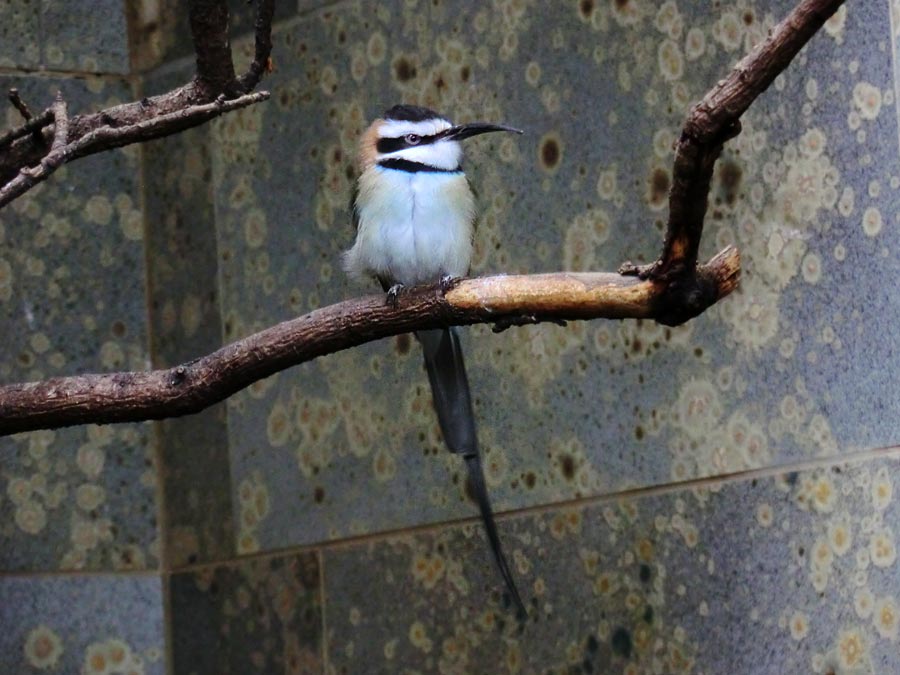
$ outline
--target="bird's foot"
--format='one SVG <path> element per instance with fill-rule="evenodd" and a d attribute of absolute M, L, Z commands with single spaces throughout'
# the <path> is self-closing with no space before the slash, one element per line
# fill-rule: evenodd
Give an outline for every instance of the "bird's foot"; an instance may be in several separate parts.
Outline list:
<path fill-rule="evenodd" d="M 455 277 L 449 274 L 445 274 L 440 277 L 439 284 L 442 294 L 446 294 L 450 290 L 460 281 L 461 277 Z"/>
<path fill-rule="evenodd" d="M 398 304 L 399 296 L 405 287 L 402 283 L 398 283 L 391 286 L 386 293 L 386 304 L 390 305 L 391 307 L 396 308 Z"/>

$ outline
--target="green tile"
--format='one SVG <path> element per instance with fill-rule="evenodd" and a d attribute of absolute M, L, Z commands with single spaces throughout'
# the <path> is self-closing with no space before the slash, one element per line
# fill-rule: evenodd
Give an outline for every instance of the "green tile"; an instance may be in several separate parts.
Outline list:
<path fill-rule="evenodd" d="M 54 176 L 0 212 L 0 324 L 4 325 L 0 356 L 0 382 L 31 381 L 77 373 L 145 369 L 149 366 L 145 299 L 144 228 L 136 148 L 85 158 L 61 168 Z M 158 554 L 155 458 L 151 424 L 128 424 L 102 427 L 86 426 L 0 438 L 0 569 L 7 571 L 77 569 L 105 570 L 155 568 Z M 132 99 L 131 89 L 124 81 L 5 77 L 0 82 L 0 90 L 16 85 L 33 109 L 41 109 L 61 88 L 73 111 Z"/>
<path fill-rule="evenodd" d="M 881 421 L 900 415 L 900 380 L 893 372 L 893 322 L 900 298 L 882 281 L 898 273 L 893 241 L 900 183 L 892 64 L 888 50 L 860 50 L 848 58 L 847 46 L 891 38 L 887 3 L 861 3 L 834 19 L 744 117 L 744 133 L 728 144 L 713 183 L 704 258 L 732 242 L 741 249 L 744 274 L 740 290 L 685 327 L 672 330 L 649 322 L 583 322 L 520 328 L 495 335 L 485 326 L 464 330 L 464 346 L 494 502 L 502 510 L 824 456 L 898 442 L 895 430 Z M 473 274 L 614 269 L 625 259 L 648 260 L 660 249 L 672 145 L 687 110 L 792 3 L 727 6 L 510 3 L 491 7 L 461 2 L 344 3 L 282 25 L 276 35 L 276 72 L 265 81 L 274 98 L 213 123 L 213 173 L 226 341 L 324 305 L 379 288 L 347 283 L 339 259 L 354 237 L 347 207 L 355 178 L 356 144 L 367 122 L 398 101 L 429 105 L 460 121 L 486 119 L 522 126 L 525 136 L 472 139 L 465 164 L 479 198 Z M 465 494 L 461 463 L 442 448 L 416 343 L 394 338 L 334 355 L 280 374 L 228 400 L 228 422 L 236 519 L 239 551 L 262 550 L 469 516 L 476 510 Z M 264 514 L 241 504 L 240 491 L 267 493 L 271 508 Z"/>
<path fill-rule="evenodd" d="M 148 220 L 147 251 L 150 316 L 154 365 L 168 368 L 212 352 L 221 346 L 222 323 L 219 308 L 217 253 L 211 186 L 208 126 L 203 126 L 144 146 L 145 206 Z M 172 567 L 224 559 L 235 554 L 227 437 L 223 405 L 218 405 L 197 415 L 163 421 L 157 425 L 162 462 L 165 469 L 164 497 L 166 562 Z M 178 68 L 146 78 L 145 91 L 164 91 L 191 79 L 190 68 Z"/>
<path fill-rule="evenodd" d="M 126 4 L 120 0 L 41 0 L 42 63 L 45 68 L 53 70 L 126 74 L 130 71 L 128 30 L 126 16 Z"/>
<path fill-rule="evenodd" d="M 172 575 L 169 588 L 172 617 L 173 674 L 180 675 L 207 673 L 243 675 L 285 673 L 324 673 L 321 657 L 322 627 L 317 554 L 304 553 L 268 559 L 260 558 L 217 567 L 206 567 L 190 573 Z"/>
<path fill-rule="evenodd" d="M 161 583 L 157 576 L 144 575 L 127 576 L 99 575 L 95 576 L 37 577 L 3 577 L 0 581 L 0 667 L 4 673 L 86 673 L 161 675 L 166 673 Z"/>
<path fill-rule="evenodd" d="M 40 8 L 38 0 L 8 0 L 0 4 L 0 66 L 8 67 L 37 68 L 40 64 Z"/>
<path fill-rule="evenodd" d="M 334 673 L 691 673 L 897 672 L 900 666 L 896 643 L 900 621 L 896 525 L 900 509 L 892 489 L 900 464 L 895 451 L 892 457 L 564 509 L 506 520 L 500 525 L 530 616 L 521 626 L 501 600 L 500 583 L 480 528 L 470 525 L 328 549 L 324 558 L 328 661 Z"/>

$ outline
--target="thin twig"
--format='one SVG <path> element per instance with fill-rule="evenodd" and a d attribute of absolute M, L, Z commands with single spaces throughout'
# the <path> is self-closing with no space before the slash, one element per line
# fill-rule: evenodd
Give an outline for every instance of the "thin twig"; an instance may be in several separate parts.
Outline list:
<path fill-rule="evenodd" d="M 54 119 L 54 135 L 49 156 L 56 156 L 64 153 L 64 149 L 67 143 L 68 135 L 68 114 L 67 105 L 62 96 L 61 92 L 57 92 L 56 98 L 51 108 Z"/>
<path fill-rule="evenodd" d="M 105 149 L 117 147 L 170 135 L 201 124 L 228 112 L 252 105 L 268 99 L 271 93 L 267 91 L 256 92 L 232 99 L 221 97 L 210 103 L 192 106 L 122 127 L 107 126 L 98 128 L 87 134 L 71 145 L 72 158 L 79 157 L 95 153 L 94 146 L 100 145 Z"/>
<path fill-rule="evenodd" d="M 166 114 L 160 115 L 121 127 L 105 126 L 99 127 L 68 144 L 64 143 L 64 137 L 59 134 L 60 126 L 58 121 L 51 151 L 35 168 L 21 170 L 19 175 L 0 189 L 0 208 L 47 178 L 65 161 L 97 152 L 97 148 L 108 149 L 169 135 L 200 124 L 229 111 L 248 106 L 269 98 L 269 92 L 257 92 L 229 100 L 219 99 L 211 103 L 192 106 Z M 64 114 L 66 105 L 59 98 L 50 111 L 53 112 L 60 103 Z M 63 145 L 57 146 L 62 138 Z M 68 119 L 63 115 L 65 125 Z"/>
<path fill-rule="evenodd" d="M 255 26 L 255 43 L 254 58 L 246 73 L 238 79 L 239 90 L 243 92 L 251 91 L 259 82 L 263 75 L 270 67 L 270 56 L 272 49 L 271 26 L 274 13 L 274 0 L 257 0 L 258 4 Z"/>
<path fill-rule="evenodd" d="M 32 115 L 26 103 L 21 98 L 17 88 L 11 88 L 8 93 L 8 97 L 13 106 L 18 110 L 26 122 L 31 119 Z"/>
<path fill-rule="evenodd" d="M 254 65 L 239 81 L 235 76 L 228 36 L 227 0 L 192 0 L 189 5 L 191 29 L 198 61 L 198 75 L 190 82 L 166 93 L 111 107 L 96 113 L 72 116 L 69 121 L 68 140 L 73 146 L 66 155 L 66 161 L 107 150 L 172 134 L 202 123 L 218 115 L 266 99 L 268 93 L 248 98 L 244 96 L 259 80 L 266 66 L 271 45 L 271 25 L 273 13 L 273 0 L 261 0 L 256 19 L 257 60 L 263 58 L 263 70 Z M 36 183 L 22 178 L 22 171 L 43 161 L 53 138 L 48 127 L 53 117 L 48 111 L 0 137 L 0 207 L 19 196 Z M 217 101 L 222 96 L 229 101 L 223 106 Z M 90 141 L 79 141 L 89 135 Z"/>
<path fill-rule="evenodd" d="M 19 127 L 12 129 L 0 136 L 0 150 L 2 150 L 16 140 L 39 131 L 53 122 L 53 112 L 49 108 L 36 117 L 30 117 L 26 123 Z"/>
<path fill-rule="evenodd" d="M 17 109 L 27 124 L 31 120 L 33 115 L 27 105 L 21 97 L 17 88 L 11 88 L 8 93 L 8 97 L 13 106 Z M 38 143 L 42 142 L 41 127 L 30 128 L 33 139 Z M 5 144 L 0 144 L 1 149 Z"/>
<path fill-rule="evenodd" d="M 50 151 L 36 166 L 24 168 L 20 171 L 19 175 L 0 189 L 0 207 L 30 189 L 35 185 L 45 180 L 60 166 L 67 161 L 69 147 L 66 143 L 68 132 L 68 123 L 67 106 L 60 93 L 49 110 L 52 116 L 54 125 L 53 139 Z"/>

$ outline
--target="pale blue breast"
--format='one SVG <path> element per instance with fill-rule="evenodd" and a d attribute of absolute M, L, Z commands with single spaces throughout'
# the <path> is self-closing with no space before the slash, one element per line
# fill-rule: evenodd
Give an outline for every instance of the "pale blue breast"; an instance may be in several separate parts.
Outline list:
<path fill-rule="evenodd" d="M 346 256 L 346 269 L 357 276 L 376 275 L 408 285 L 435 281 L 443 275 L 463 276 L 468 272 L 472 251 L 472 232 L 474 216 L 474 201 L 463 172 L 408 172 L 374 166 L 362 175 L 357 201 L 360 217 L 356 243 Z"/>

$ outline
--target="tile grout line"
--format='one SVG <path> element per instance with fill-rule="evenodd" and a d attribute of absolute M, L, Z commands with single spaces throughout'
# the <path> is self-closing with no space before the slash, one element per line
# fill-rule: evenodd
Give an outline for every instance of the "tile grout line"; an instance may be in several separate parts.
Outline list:
<path fill-rule="evenodd" d="M 794 463 L 711 476 L 658 485 L 626 489 L 621 491 L 551 503 L 529 506 L 496 513 L 498 523 L 519 517 L 613 502 L 624 499 L 647 497 L 667 494 L 715 485 L 722 485 L 775 477 L 783 474 L 862 462 L 883 458 L 900 458 L 900 446 L 889 446 L 875 449 L 858 451 L 848 455 L 823 457 Z M 336 540 L 298 545 L 263 551 L 222 560 L 200 563 L 163 570 L 122 570 L 118 571 L 86 570 L 0 571 L 0 578 L 133 577 L 172 576 L 176 574 L 187 574 L 217 567 L 235 567 L 254 560 L 264 560 L 298 554 L 319 552 L 322 556 L 329 550 L 341 550 L 367 542 L 376 543 L 399 537 L 439 531 L 446 528 L 466 525 L 480 522 L 477 516 L 466 517 L 354 536 Z M 324 581 L 324 564 L 319 575 Z"/>
<path fill-rule="evenodd" d="M 897 53 L 900 48 L 900 43 L 895 43 L 894 37 L 900 27 L 895 24 L 894 16 L 890 0 L 883 0 L 888 6 L 888 26 L 889 30 L 888 41 L 890 48 L 891 68 L 895 100 L 900 99 L 900 80 L 898 77 L 897 67 L 898 63 Z M 895 112 L 900 124 L 900 105 L 895 105 Z M 898 144 L 900 144 L 900 135 L 898 135 Z"/>
<path fill-rule="evenodd" d="M 47 79 L 82 80 L 86 78 L 96 78 L 108 81 L 118 81 L 125 80 L 131 82 L 140 77 L 140 74 L 129 72 L 99 72 L 68 70 L 56 70 L 39 67 L 30 68 L 22 67 L 0 66 L 0 76 Z"/>
<path fill-rule="evenodd" d="M 7 579 L 41 579 L 64 578 L 100 578 L 104 577 L 127 578 L 159 578 L 166 573 L 158 569 L 126 570 L 88 570 L 69 569 L 65 570 L 39 570 L 35 571 L 29 570 L 20 571 L 0 570 L 0 580 Z"/>
<path fill-rule="evenodd" d="M 158 568 L 160 580 L 163 638 L 163 659 L 166 673 L 174 673 L 173 626 L 173 613 L 170 592 L 170 577 L 171 561 L 169 539 L 169 515 L 167 505 L 162 421 L 157 420 L 148 423 L 156 472 L 155 490 L 157 552 Z M 145 331 L 145 344 L 150 367 L 155 366 L 158 338 L 152 308 L 152 304 L 155 281 L 152 267 L 155 263 L 151 249 L 150 222 L 148 211 L 147 151 L 146 144 L 140 143 L 137 148 L 139 158 L 137 171 L 140 188 L 139 198 L 143 224 L 143 283 Z M 144 77 L 138 74 L 132 81 L 132 94 L 137 100 L 144 95 Z"/>
<path fill-rule="evenodd" d="M 512 520 L 516 518 L 581 507 L 605 504 L 621 500 L 663 495 L 700 488 L 775 477 L 783 474 L 817 469 L 884 458 L 900 458 L 900 445 L 859 451 L 844 455 L 834 455 L 781 465 L 744 470 L 715 476 L 709 476 L 662 484 L 625 489 L 600 495 L 595 495 L 495 512 L 497 522 Z M 174 569 L 171 573 L 190 573 L 214 567 L 225 567 L 238 566 L 252 560 L 261 560 L 313 552 L 345 549 L 367 542 L 376 543 L 399 537 L 440 531 L 446 528 L 467 525 L 481 521 L 476 515 L 353 536 L 329 541 L 320 541 L 257 552 L 228 559 L 194 564 Z"/>
<path fill-rule="evenodd" d="M 174 675 L 174 629 L 173 612 L 171 592 L 171 574 L 164 570 L 161 574 L 161 583 L 163 618 L 163 661 L 165 670 L 164 672 L 170 675 Z"/>
<path fill-rule="evenodd" d="M 327 674 L 329 671 L 329 646 L 327 629 L 325 579 L 325 553 L 323 548 L 320 547 L 315 550 L 318 557 L 319 576 L 321 625 L 322 633 L 321 649 L 322 663 L 322 672 Z"/>

